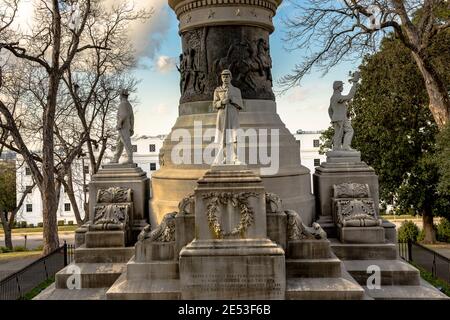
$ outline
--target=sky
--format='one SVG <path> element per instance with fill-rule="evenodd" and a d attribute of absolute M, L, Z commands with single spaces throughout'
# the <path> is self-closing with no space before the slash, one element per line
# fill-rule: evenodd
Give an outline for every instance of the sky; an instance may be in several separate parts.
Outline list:
<path fill-rule="evenodd" d="M 138 87 L 137 96 L 139 101 L 136 114 L 136 130 L 138 134 L 152 135 L 165 134 L 169 133 L 178 115 L 178 104 L 180 96 L 179 87 L 179 74 L 173 63 L 181 51 L 181 42 L 178 32 L 178 22 L 175 15 L 167 4 L 167 0 L 151 0 L 156 11 L 151 32 L 155 31 L 153 35 L 155 48 L 152 54 L 141 59 L 141 66 L 134 73 L 141 81 Z M 324 76 L 321 71 L 313 72 L 305 77 L 300 86 L 293 88 L 284 94 L 276 97 L 278 113 L 288 129 L 293 133 L 299 129 L 308 130 L 319 130 L 326 129 L 330 124 L 327 111 L 332 91 L 332 83 L 336 80 L 342 80 L 347 84 L 348 74 L 358 63 L 351 65 L 343 63 Z M 289 73 L 296 64 L 301 62 L 303 52 L 288 52 L 283 41 L 285 27 L 281 18 L 290 12 L 290 4 L 286 1 L 278 10 L 278 14 L 274 19 L 275 31 L 271 36 L 270 41 L 273 64 L 273 75 L 276 80 Z M 349 90 L 351 85 L 347 85 L 345 90 Z M 274 89 L 278 89 L 276 83 Z"/>
<path fill-rule="evenodd" d="M 175 123 L 177 117 L 180 94 L 179 89 L 179 74 L 174 64 L 181 51 L 181 42 L 178 32 L 178 22 L 174 13 L 167 4 L 167 0 L 136 0 L 136 8 L 153 8 L 155 12 L 151 19 L 144 23 L 135 23 L 130 30 L 130 37 L 139 57 L 138 67 L 131 72 L 140 81 L 136 94 L 137 99 L 135 131 L 137 135 L 151 135 L 168 134 Z M 326 129 L 329 125 L 328 110 L 329 100 L 332 94 L 332 83 L 336 80 L 341 80 L 347 83 L 346 92 L 350 89 L 347 81 L 349 71 L 356 68 L 359 64 L 357 60 L 354 64 L 343 63 L 324 76 L 321 71 L 315 71 L 305 77 L 300 86 L 293 88 L 283 95 L 277 95 L 276 99 L 278 114 L 291 132 L 295 132 L 299 129 L 308 130 L 319 130 Z M 270 41 L 273 64 L 274 90 L 280 89 L 276 83 L 281 77 L 289 73 L 295 65 L 301 62 L 304 52 L 297 51 L 289 52 L 285 49 L 285 44 L 283 40 L 285 28 L 281 17 L 292 14 L 292 9 L 289 1 L 285 0 L 278 10 L 277 16 L 274 17 L 275 31 L 271 36 Z M 17 23 L 24 28 L 32 12 L 31 2 L 40 0 L 21 0 L 21 4 L 19 18 Z M 105 0 L 106 4 L 110 5 L 124 0 Z"/>

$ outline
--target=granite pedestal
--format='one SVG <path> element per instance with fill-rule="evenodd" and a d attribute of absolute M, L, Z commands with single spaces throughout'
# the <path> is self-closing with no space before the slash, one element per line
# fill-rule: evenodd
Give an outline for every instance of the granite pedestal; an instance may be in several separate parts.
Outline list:
<path fill-rule="evenodd" d="M 267 237 L 267 229 L 265 191 L 261 179 L 244 166 L 214 166 L 198 181 L 195 191 L 195 239 L 180 251 L 180 278 L 181 294 L 183 299 L 284 299 L 286 282 L 284 250 Z"/>
<path fill-rule="evenodd" d="M 316 199 L 316 215 L 319 223 L 327 233 L 329 237 L 336 236 L 336 230 L 333 230 L 334 226 L 332 215 L 332 208 L 333 186 L 343 183 L 355 183 L 368 184 L 371 191 L 371 196 L 377 205 L 379 201 L 379 194 L 378 177 L 375 173 L 374 169 L 367 165 L 365 162 L 361 161 L 360 152 L 354 151 L 331 151 L 327 153 L 327 161 L 322 163 L 316 170 L 313 176 L 313 186 Z M 378 204 L 375 208 L 378 217 L 379 211 Z"/>
<path fill-rule="evenodd" d="M 132 188 L 133 208 L 130 218 L 130 224 L 131 232 L 130 239 L 127 239 L 127 245 L 135 244 L 137 236 L 145 226 L 148 220 L 150 188 L 149 179 L 143 170 L 135 164 L 106 164 L 99 170 L 97 174 L 93 175 L 89 187 L 89 199 L 97 199 L 97 193 L 99 189 L 107 189 L 113 187 Z M 94 220 L 94 209 L 97 201 L 89 201 L 90 222 Z"/>

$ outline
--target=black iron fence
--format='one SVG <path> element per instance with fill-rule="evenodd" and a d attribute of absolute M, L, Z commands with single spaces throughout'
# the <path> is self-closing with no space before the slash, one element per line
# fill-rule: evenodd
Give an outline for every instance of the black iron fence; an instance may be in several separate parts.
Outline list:
<path fill-rule="evenodd" d="M 430 272 L 435 277 L 445 281 L 450 284 L 450 259 L 442 255 L 437 252 L 419 244 L 411 241 L 399 243 L 399 253 L 401 258 L 409 262 L 412 262 Z"/>
<path fill-rule="evenodd" d="M 8 276 L 0 281 L 0 300 L 15 300 L 23 298 L 26 294 L 45 281 L 53 277 L 60 270 L 72 262 L 73 256 L 74 246 L 63 243 L 65 244 L 46 256 L 40 258 L 17 272 Z"/>

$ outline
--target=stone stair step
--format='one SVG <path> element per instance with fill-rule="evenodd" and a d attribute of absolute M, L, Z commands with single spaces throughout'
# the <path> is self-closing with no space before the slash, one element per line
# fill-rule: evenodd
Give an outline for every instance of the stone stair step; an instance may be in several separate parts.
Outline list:
<path fill-rule="evenodd" d="M 326 278 L 341 277 L 341 261 L 334 257 L 335 258 L 317 259 L 286 259 L 286 276 L 294 278 L 298 277 L 321 278 Z"/>
<path fill-rule="evenodd" d="M 74 261 L 77 263 L 126 263 L 131 259 L 134 254 L 134 247 L 125 247 L 103 248 L 86 248 L 85 246 L 81 246 L 74 251 Z"/>
<path fill-rule="evenodd" d="M 128 280 L 123 273 L 106 293 L 107 300 L 181 300 L 180 281 L 176 279 L 154 280 Z"/>
<path fill-rule="evenodd" d="M 101 288 L 81 289 L 77 290 L 77 289 L 72 290 L 64 289 L 57 289 L 54 284 L 52 284 L 33 299 L 34 300 L 106 300 L 106 292 L 109 288 Z"/>
<path fill-rule="evenodd" d="M 364 298 L 364 290 L 361 286 L 343 278 L 288 278 L 286 285 L 286 300 L 360 300 Z"/>
<path fill-rule="evenodd" d="M 345 244 L 341 243 L 336 239 L 331 239 L 331 248 L 334 253 L 339 259 L 344 260 L 373 260 L 377 259 L 384 260 L 394 260 L 398 258 L 397 249 L 397 245 L 392 243 L 376 244 Z"/>
<path fill-rule="evenodd" d="M 350 274 L 360 285 L 367 285 L 367 280 L 374 272 L 367 272 L 369 266 L 379 266 L 381 273 L 381 285 L 420 285 L 420 274 L 418 270 L 404 261 L 398 260 L 347 260 L 343 261 L 345 268 Z"/>
<path fill-rule="evenodd" d="M 67 289 L 67 281 L 69 277 L 74 275 L 74 269 L 75 267 L 79 268 L 81 285 L 81 289 L 110 287 L 126 269 L 126 263 L 72 263 L 55 274 L 55 281 L 56 289 Z"/>
<path fill-rule="evenodd" d="M 378 300 L 450 300 L 450 298 L 436 289 L 421 285 L 406 286 L 404 285 L 397 285 L 393 286 L 383 286 L 379 289 L 371 289 L 371 290 L 364 286 L 363 287 L 365 290 L 367 295 L 370 295 L 373 299 Z"/>
<path fill-rule="evenodd" d="M 127 263 L 127 270 L 126 268 L 127 279 L 131 280 L 140 279 L 152 279 L 156 280 L 163 279 L 179 279 L 179 266 L 178 261 L 165 261 L 143 262 L 137 262 L 133 259 Z"/>

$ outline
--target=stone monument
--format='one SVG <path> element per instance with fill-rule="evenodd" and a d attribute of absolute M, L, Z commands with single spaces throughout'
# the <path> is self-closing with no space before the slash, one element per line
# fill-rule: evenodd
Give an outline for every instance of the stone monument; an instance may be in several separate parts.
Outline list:
<path fill-rule="evenodd" d="M 376 204 L 379 200 L 378 178 L 374 170 L 365 163 L 361 161 L 361 156 L 360 152 L 351 148 L 351 144 L 354 132 L 348 114 L 348 104 L 354 97 L 357 89 L 360 76 L 358 72 L 354 72 L 349 82 L 353 84 L 349 94 L 347 95 L 342 95 L 343 89 L 343 81 L 335 81 L 333 85 L 333 94 L 330 100 L 330 106 L 328 111 L 332 125 L 335 130 L 332 150 L 327 153 L 327 161 L 322 163 L 316 170 L 313 176 L 313 186 L 316 199 L 316 212 L 319 224 L 332 236 L 336 236 L 336 230 L 332 210 L 333 186 L 345 183 L 352 183 L 367 184 L 371 191 L 371 197 Z M 377 204 L 374 209 L 378 217 L 379 210 Z"/>
<path fill-rule="evenodd" d="M 102 166 L 98 172 L 92 176 L 89 188 L 89 202 L 90 222 L 95 221 L 96 217 L 96 207 L 98 203 L 98 193 L 102 190 L 113 188 L 120 188 L 128 190 L 133 197 L 129 199 L 132 204 L 127 211 L 129 215 L 129 229 L 127 232 L 126 244 L 131 245 L 135 243 L 138 235 L 147 223 L 148 219 L 150 186 L 149 179 L 144 171 L 133 162 L 133 152 L 131 142 L 131 137 L 134 133 L 134 119 L 132 107 L 128 100 L 129 94 L 127 90 L 122 90 L 117 115 L 117 127 L 118 135 L 115 154 L 111 162 Z M 126 155 L 125 161 L 119 162 L 125 148 Z M 97 201 L 92 201 L 92 199 L 97 199 Z"/>
<path fill-rule="evenodd" d="M 194 122 L 202 121 L 202 133 L 216 128 L 217 112 L 212 103 L 215 90 L 221 85 L 221 72 L 227 68 L 233 75 L 232 85 L 240 89 L 242 98 L 242 110 L 239 117 L 241 130 L 253 130 L 268 129 L 267 146 L 269 153 L 273 145 L 279 149 L 279 168 L 275 174 L 262 172 L 261 177 L 267 192 L 278 194 L 287 208 L 295 210 L 301 214 L 303 221 L 309 225 L 313 222 L 314 212 L 314 198 L 311 193 L 311 182 L 308 169 L 300 164 L 299 143 L 286 128 L 276 111 L 275 97 L 272 88 L 272 64 L 269 37 L 274 30 L 273 19 L 282 0 L 213 0 L 209 1 L 187 0 L 168 0 L 169 6 L 174 10 L 179 21 L 179 32 L 182 44 L 182 52 L 179 65 L 181 94 L 179 108 L 179 114 L 171 133 L 166 139 L 161 150 L 164 156 L 162 168 L 152 174 L 152 190 L 151 209 L 152 221 L 159 223 L 167 212 L 177 211 L 177 204 L 194 190 L 197 181 L 210 169 L 210 163 L 195 162 L 195 155 L 203 153 L 209 142 L 193 143 L 194 137 L 201 135 L 195 131 Z M 172 141 L 172 135 L 178 128 L 191 133 L 190 163 L 176 164 L 171 159 L 172 149 L 181 142 L 177 140 Z M 271 164 L 264 163 L 258 158 L 255 163 L 249 160 L 249 149 L 259 147 L 252 134 L 243 151 L 245 158 L 238 160 L 247 164 L 249 169 L 259 175 L 262 168 L 267 168 Z"/>

